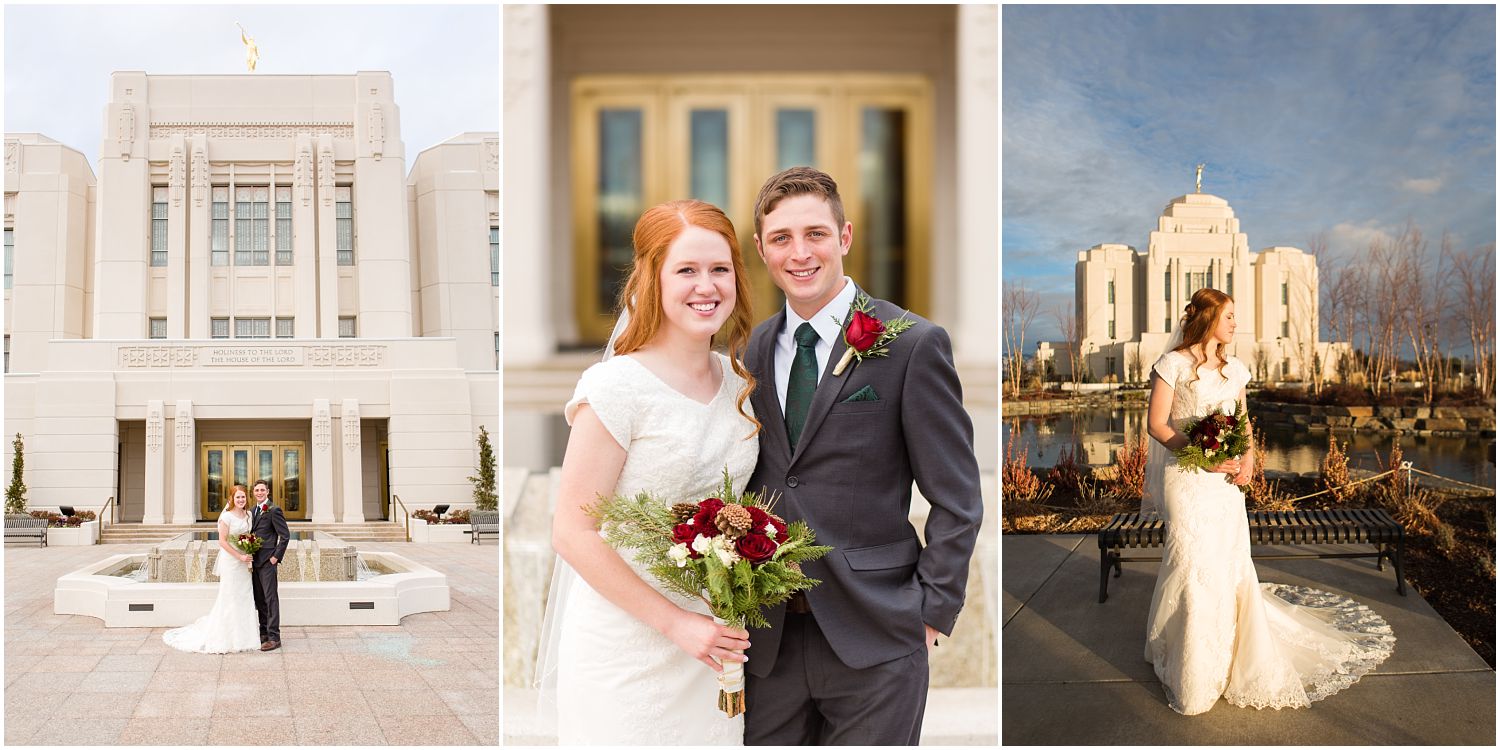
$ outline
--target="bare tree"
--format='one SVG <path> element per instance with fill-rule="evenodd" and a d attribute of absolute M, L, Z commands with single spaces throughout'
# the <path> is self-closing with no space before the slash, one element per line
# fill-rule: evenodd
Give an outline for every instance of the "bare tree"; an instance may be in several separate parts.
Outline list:
<path fill-rule="evenodd" d="M 1076 389 L 1081 380 L 1081 329 L 1074 310 L 1070 305 L 1064 304 L 1055 308 L 1053 312 L 1054 317 L 1065 340 L 1069 366 L 1069 378 L 1074 385 Z"/>
<path fill-rule="evenodd" d="M 1354 360 L 1353 347 L 1358 330 L 1357 324 L 1365 295 L 1365 264 L 1358 262 L 1330 262 L 1325 265 L 1320 262 L 1320 280 L 1323 291 L 1320 307 L 1320 318 L 1327 322 L 1333 342 L 1350 342 L 1350 351 L 1339 354 L 1332 365 L 1340 380 L 1347 380 L 1351 372 L 1357 365 Z"/>
<path fill-rule="evenodd" d="M 1495 244 L 1491 244 L 1463 253 L 1454 252 L 1445 244 L 1443 251 L 1449 255 L 1454 274 L 1454 288 L 1457 292 L 1455 318 L 1459 325 L 1455 328 L 1466 333 L 1471 347 L 1477 386 L 1485 396 L 1493 396 L 1495 385 L 1494 346 L 1495 262 Z"/>
<path fill-rule="evenodd" d="M 1365 297 L 1361 316 L 1368 344 L 1369 359 L 1368 374 L 1374 394 L 1379 395 L 1389 379 L 1394 381 L 1398 364 L 1398 339 L 1401 316 L 1403 273 L 1404 269 L 1401 261 L 1403 249 L 1410 244 L 1408 239 L 1412 228 L 1409 224 L 1401 237 L 1388 241 L 1377 239 L 1371 241 L 1368 265 L 1372 282 Z"/>
<path fill-rule="evenodd" d="M 1006 343 L 1005 361 L 1008 369 L 1007 376 L 1011 394 L 1019 393 L 1024 379 L 1026 331 L 1040 311 L 1040 299 L 1037 293 L 1018 283 L 1007 284 L 1003 294 L 1002 311 L 1002 324 Z"/>

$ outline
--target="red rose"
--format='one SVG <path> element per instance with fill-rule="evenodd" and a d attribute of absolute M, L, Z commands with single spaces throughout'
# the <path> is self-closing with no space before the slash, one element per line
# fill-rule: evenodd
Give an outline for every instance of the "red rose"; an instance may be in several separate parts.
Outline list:
<path fill-rule="evenodd" d="M 874 346 L 880 336 L 885 330 L 885 325 L 877 319 L 865 313 L 858 311 L 854 311 L 845 332 L 845 339 L 849 346 L 862 353 Z"/>
<path fill-rule="evenodd" d="M 673 529 L 672 534 L 672 539 L 674 543 L 680 543 L 690 545 L 695 537 L 696 533 L 691 525 L 685 523 L 676 525 Z"/>
<path fill-rule="evenodd" d="M 706 537 L 715 537 L 721 533 L 714 521 L 715 517 L 724 506 L 724 502 L 717 498 L 710 498 L 702 501 L 698 505 L 699 509 L 690 522 L 693 531 Z"/>
<path fill-rule="evenodd" d="M 753 532 L 763 531 L 769 520 L 769 515 L 761 508 L 753 505 L 745 506 L 750 515 L 752 523 L 751 530 Z"/>
<path fill-rule="evenodd" d="M 776 542 L 763 534 L 752 534 L 741 536 L 735 543 L 736 550 L 741 557 L 747 560 L 753 565 L 758 565 L 770 559 L 778 547 Z"/>

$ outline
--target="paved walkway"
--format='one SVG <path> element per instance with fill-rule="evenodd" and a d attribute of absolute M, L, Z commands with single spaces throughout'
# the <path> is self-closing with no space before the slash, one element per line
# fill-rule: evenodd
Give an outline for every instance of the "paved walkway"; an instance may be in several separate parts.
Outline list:
<path fill-rule="evenodd" d="M 335 626 L 283 628 L 283 648 L 276 652 L 211 655 L 179 653 L 161 643 L 162 628 L 105 628 L 97 618 L 52 614 L 54 579 L 102 556 L 145 550 L 134 546 L 23 548 L 14 545 L 5 549 L 5 744 L 10 745 L 497 745 L 499 739 L 498 554 L 496 545 L 358 543 L 358 548 L 397 553 L 446 573 L 451 589 L 451 611 L 407 616 L 399 626 L 359 628 Z"/>
<path fill-rule="evenodd" d="M 1349 594 L 1386 618 L 1398 639 L 1393 656 L 1358 684 L 1305 710 L 1259 711 L 1221 704 L 1204 714 L 1185 718 L 1167 707 L 1151 665 L 1143 660 L 1144 630 L 1158 563 L 1125 564 L 1122 578 L 1111 578 L 1108 602 L 1098 604 L 1098 548 L 1092 535 L 1009 535 L 1002 541 L 1002 743 L 1007 744 L 1087 745 L 1233 744 L 1237 745 L 1350 744 L 1495 745 L 1495 674 L 1409 585 L 1405 598 L 1396 593 L 1391 570 L 1377 571 L 1372 559 L 1262 561 L 1256 565 L 1261 580 L 1330 589 Z M 1268 555 L 1287 550 L 1257 546 L 1255 552 Z M 1144 549 L 1126 553 L 1148 557 Z"/>

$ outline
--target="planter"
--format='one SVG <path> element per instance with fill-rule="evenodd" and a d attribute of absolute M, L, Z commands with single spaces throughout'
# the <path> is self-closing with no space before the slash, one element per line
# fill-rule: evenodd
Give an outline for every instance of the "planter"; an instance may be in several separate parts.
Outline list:
<path fill-rule="evenodd" d="M 469 534 L 472 527 L 468 524 L 430 524 L 418 518 L 412 518 L 410 527 L 411 539 L 413 543 L 470 543 Z"/>
<path fill-rule="evenodd" d="M 68 528 L 58 527 L 49 527 L 47 530 L 49 546 L 83 546 L 96 544 L 100 536 L 100 524 L 98 520 L 86 522 L 77 527 Z"/>

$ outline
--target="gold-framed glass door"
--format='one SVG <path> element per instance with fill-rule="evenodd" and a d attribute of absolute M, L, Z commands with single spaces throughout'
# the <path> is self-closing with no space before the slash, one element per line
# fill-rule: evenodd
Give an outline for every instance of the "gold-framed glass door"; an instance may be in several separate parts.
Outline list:
<path fill-rule="evenodd" d="M 631 263 L 630 234 L 644 208 L 672 199 L 692 197 L 718 204 L 736 225 L 752 288 L 753 315 L 758 319 L 772 314 L 783 302 L 754 249 L 753 201 L 764 179 L 789 166 L 808 164 L 828 172 L 838 181 L 847 219 L 854 223 L 854 246 L 845 260 L 846 271 L 870 293 L 922 314 L 928 314 L 932 152 L 932 92 L 927 79 L 911 74 L 718 74 L 710 75 L 600 75 L 579 77 L 572 86 L 573 220 L 575 243 L 575 310 L 582 343 L 603 344 L 612 326 L 618 294 Z"/>
<path fill-rule="evenodd" d="M 200 516 L 206 520 L 216 519 L 230 501 L 233 484 L 241 484 L 249 488 L 260 478 L 271 482 L 272 497 L 288 519 L 305 519 L 307 512 L 304 489 L 305 477 L 305 445 L 300 442 L 247 443 L 202 443 L 200 450 Z"/>

